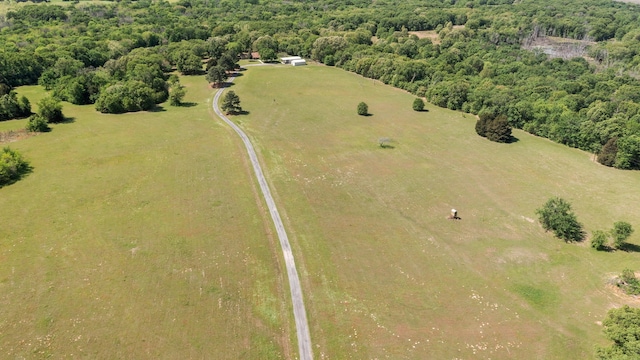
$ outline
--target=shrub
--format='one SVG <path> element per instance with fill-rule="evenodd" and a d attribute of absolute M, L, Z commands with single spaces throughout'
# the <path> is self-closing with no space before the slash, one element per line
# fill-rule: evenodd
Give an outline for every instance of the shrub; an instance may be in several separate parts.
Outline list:
<path fill-rule="evenodd" d="M 591 247 L 597 250 L 602 250 L 606 246 L 607 240 L 607 235 L 604 231 L 600 230 L 597 230 L 592 233 L 591 244 L 590 242 Z"/>
<path fill-rule="evenodd" d="M 614 228 L 610 231 L 613 239 L 613 243 L 614 247 L 619 248 L 623 246 L 625 242 L 628 238 L 634 231 L 631 225 L 626 222 L 621 221 L 614 223 Z"/>
<path fill-rule="evenodd" d="M 58 123 L 64 121 L 64 117 L 62 111 L 62 105 L 60 101 L 52 96 L 49 96 L 44 98 L 38 102 L 38 110 L 37 114 L 45 119 L 49 123 Z"/>
<path fill-rule="evenodd" d="M 368 115 L 368 106 L 366 103 L 362 102 L 360 102 L 357 107 L 357 111 L 358 115 L 364 116 Z"/>
<path fill-rule="evenodd" d="M 29 164 L 22 158 L 21 154 L 5 146 L 0 153 L 0 187 L 10 184 L 18 180 L 25 173 L 29 170 Z"/>
<path fill-rule="evenodd" d="M 621 274 L 616 285 L 623 290 L 626 294 L 631 295 L 640 295 L 640 280 L 635 276 L 635 272 L 629 269 L 625 269 Z"/>
<path fill-rule="evenodd" d="M 414 111 L 423 111 L 425 106 L 425 105 L 424 101 L 420 98 L 416 98 L 413 102 L 412 107 Z"/>
<path fill-rule="evenodd" d="M 576 241 L 580 241 L 584 239 L 585 234 L 583 230 L 583 226 L 577 219 L 575 215 L 571 210 L 571 205 L 563 199 L 558 197 L 555 197 L 550 199 L 539 209 L 535 211 L 539 216 L 539 220 L 546 231 L 550 230 L 554 232 L 555 236 L 568 242 Z"/>
<path fill-rule="evenodd" d="M 32 132 L 46 132 L 50 131 L 50 128 L 45 118 L 37 114 L 36 114 L 29 116 L 28 121 L 26 126 L 26 130 Z"/>
<path fill-rule="evenodd" d="M 496 116 L 488 111 L 480 114 L 477 122 L 475 128 L 477 134 L 483 137 L 486 137 L 490 140 L 496 142 L 506 143 L 511 140 L 512 128 L 508 121 L 507 117 L 504 115 L 500 115 Z"/>
<path fill-rule="evenodd" d="M 617 153 L 618 150 L 617 145 L 617 138 L 615 137 L 608 140 L 599 153 L 597 157 L 597 160 L 600 164 L 611 167 L 614 166 Z"/>

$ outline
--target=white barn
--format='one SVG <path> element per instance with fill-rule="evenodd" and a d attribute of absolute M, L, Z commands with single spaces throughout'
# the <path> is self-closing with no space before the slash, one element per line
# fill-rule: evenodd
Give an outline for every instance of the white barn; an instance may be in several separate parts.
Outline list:
<path fill-rule="evenodd" d="M 296 59 L 298 60 L 293 60 L 290 62 L 292 66 L 300 66 L 305 65 L 307 64 L 305 60 L 303 59 Z"/>
<path fill-rule="evenodd" d="M 303 59 L 299 56 L 289 56 L 291 57 L 286 57 L 280 58 L 280 59 L 283 64 L 290 64 L 292 61 L 299 60 Z"/>

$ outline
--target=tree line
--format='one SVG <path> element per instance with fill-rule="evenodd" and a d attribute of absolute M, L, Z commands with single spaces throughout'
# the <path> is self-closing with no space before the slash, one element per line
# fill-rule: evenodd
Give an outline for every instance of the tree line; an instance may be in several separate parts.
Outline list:
<path fill-rule="evenodd" d="M 508 125 L 557 142 L 597 154 L 601 163 L 623 169 L 640 169 L 640 83 L 634 75 L 640 70 L 640 28 L 637 24 L 640 8 L 635 5 L 602 0 L 517 2 L 501 0 L 377 2 L 353 1 L 346 3 L 324 0 L 311 2 L 182 0 L 175 3 L 142 0 L 137 2 L 79 3 L 63 7 L 45 4 L 20 6 L 0 18 L 0 83 L 11 88 L 27 84 L 42 84 L 59 98 L 76 104 L 94 104 L 102 113 L 147 110 L 168 98 L 171 86 L 167 81 L 169 70 L 191 75 L 205 70 L 210 81 L 218 85 L 226 80 L 226 73 L 240 57 L 257 50 L 263 59 L 272 60 L 282 53 L 300 55 L 402 88 L 439 106 L 507 120 Z M 520 44 L 532 35 L 541 33 L 575 39 L 596 40 L 588 49 L 588 56 L 570 59 L 552 58 L 541 52 L 524 49 Z M 413 31 L 431 31 L 426 36 Z"/>

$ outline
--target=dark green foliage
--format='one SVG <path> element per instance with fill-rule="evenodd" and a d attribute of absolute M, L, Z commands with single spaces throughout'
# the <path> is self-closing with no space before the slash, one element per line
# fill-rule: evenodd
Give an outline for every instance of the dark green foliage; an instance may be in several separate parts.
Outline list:
<path fill-rule="evenodd" d="M 555 236 L 567 242 L 579 241 L 583 240 L 585 235 L 582 224 L 578 222 L 576 216 L 571 210 L 571 205 L 563 199 L 558 197 L 552 197 L 540 209 L 536 210 L 536 214 L 539 216 L 539 220 L 546 231 L 553 231 Z"/>
<path fill-rule="evenodd" d="M 264 61 L 272 61 L 277 59 L 278 43 L 274 38 L 269 35 L 265 35 L 256 39 L 253 44 L 253 48 L 260 54 L 260 59 Z"/>
<path fill-rule="evenodd" d="M 20 179 L 29 169 L 29 165 L 22 157 L 20 153 L 5 146 L 0 153 L 0 187 L 10 184 Z"/>
<path fill-rule="evenodd" d="M 45 119 L 49 123 L 58 123 L 64 121 L 64 116 L 62 112 L 62 106 L 61 102 L 57 99 L 51 96 L 47 96 L 38 102 L 38 110 L 37 114 L 41 117 Z"/>
<path fill-rule="evenodd" d="M 617 143 L 618 149 L 615 165 L 616 168 L 625 169 L 640 169 L 640 134 L 634 134 L 619 139 Z"/>
<path fill-rule="evenodd" d="M 235 92 L 230 90 L 223 96 L 221 108 L 224 111 L 228 114 L 235 114 L 239 113 L 243 110 L 240 105 L 240 100 L 238 96 Z"/>
<path fill-rule="evenodd" d="M 17 9 L 15 12 L 11 11 L 7 13 L 7 18 L 11 19 L 33 21 L 40 21 L 63 20 L 68 19 L 63 7 L 58 6 L 46 5 L 27 5 Z"/>
<path fill-rule="evenodd" d="M 195 55 L 193 52 L 184 50 L 175 56 L 176 60 L 176 67 L 178 71 L 185 75 L 191 75 L 201 73 L 202 69 L 202 65 L 201 58 Z"/>
<path fill-rule="evenodd" d="M 505 143 L 510 142 L 511 138 L 512 129 L 505 115 L 499 115 L 492 120 L 487 129 L 486 136 L 489 140 L 496 142 Z"/>
<path fill-rule="evenodd" d="M 26 126 L 26 130 L 30 132 L 46 132 L 50 131 L 50 128 L 46 119 L 40 115 L 38 114 L 32 114 L 28 119 L 27 125 Z"/>
<path fill-rule="evenodd" d="M 475 127 L 477 134 L 481 136 L 486 137 L 490 140 L 496 142 L 506 143 L 511 141 L 512 128 L 508 121 L 507 117 L 503 115 L 494 116 L 492 113 L 484 112 L 486 113 L 481 113 Z"/>
<path fill-rule="evenodd" d="M 420 98 L 417 98 L 413 101 L 412 108 L 415 111 L 423 111 L 425 106 L 425 105 L 424 101 Z"/>
<path fill-rule="evenodd" d="M 595 230 L 592 234 L 590 245 L 590 246 L 596 250 L 601 250 L 605 249 L 607 242 L 607 235 L 604 231 L 600 230 Z"/>
<path fill-rule="evenodd" d="M 603 331 L 606 337 L 614 343 L 607 347 L 596 346 L 596 354 L 599 360 L 631 360 L 640 358 L 640 309 L 630 307 L 626 305 L 621 308 L 609 310 L 607 316 L 603 322 Z"/>
<path fill-rule="evenodd" d="M 360 102 L 357 107 L 357 111 L 358 115 L 364 116 L 368 115 L 368 106 L 366 103 L 362 102 Z"/>
<path fill-rule="evenodd" d="M 209 68 L 207 72 L 206 79 L 208 82 L 213 83 L 214 86 L 218 87 L 224 83 L 227 79 L 228 77 L 226 72 L 222 66 L 220 66 L 216 65 Z"/>
<path fill-rule="evenodd" d="M 19 99 L 14 91 L 10 91 L 5 94 L 0 96 L 0 121 L 23 117 L 27 116 L 31 114 L 31 106 L 29 101 L 26 97 L 22 96 Z"/>
<path fill-rule="evenodd" d="M 140 81 L 135 80 L 132 80 L 110 86 L 103 90 L 100 95 L 95 104 L 97 110 L 104 113 L 116 113 L 132 112 L 144 110 L 149 110 L 155 106 L 154 91 L 150 87 Z"/>
<path fill-rule="evenodd" d="M 613 239 L 613 243 L 614 247 L 619 248 L 623 246 L 625 242 L 634 231 L 633 227 L 628 223 L 623 221 L 619 221 L 614 223 L 614 227 L 611 231 L 611 235 Z"/>
<path fill-rule="evenodd" d="M 481 113 L 477 121 L 475 126 L 475 130 L 477 134 L 483 137 L 487 137 L 487 129 L 489 125 L 493 119 L 493 115 L 488 113 Z"/>
<path fill-rule="evenodd" d="M 600 152 L 597 157 L 597 161 L 603 165 L 611 167 L 614 166 L 618 149 L 617 146 L 617 136 L 608 140 L 607 142 L 602 148 Z"/>

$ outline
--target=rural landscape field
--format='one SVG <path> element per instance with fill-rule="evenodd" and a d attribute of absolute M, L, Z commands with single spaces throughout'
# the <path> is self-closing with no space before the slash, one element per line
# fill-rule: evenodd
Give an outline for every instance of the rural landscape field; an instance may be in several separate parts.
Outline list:
<path fill-rule="evenodd" d="M 352 0 L 283 1 L 279 0 L 29 0 L 0 0 L 0 355 L 0 359 L 453 359 L 574 359 L 623 360 L 640 358 L 640 19 L 638 4 L 607 0 L 528 1 Z"/>
<path fill-rule="evenodd" d="M 607 282 L 620 271 L 638 263 L 634 251 L 596 252 L 583 243 L 568 244 L 543 231 L 534 212 L 551 195 L 569 199 L 587 230 L 606 228 L 619 219 L 634 222 L 640 214 L 638 209 L 640 174 L 607 168 L 592 161 L 591 155 L 516 130 L 517 143 L 496 144 L 474 134 L 475 116 L 429 106 L 423 113 L 411 110 L 412 95 L 374 81 L 330 67 L 248 66 L 231 88 L 241 97 L 246 114 L 231 117 L 254 141 L 289 233 L 301 276 L 316 358 L 590 358 L 595 344 L 605 344 L 599 323 L 610 308 L 635 302 L 617 293 Z M 157 111 L 124 115 L 97 115 L 92 107 L 65 104 L 64 111 L 72 120 L 42 134 L 10 144 L 31 160 L 34 171 L 19 182 L 1 189 L 2 230 L 2 350 L 6 357 L 64 357 L 207 358 L 207 353 L 219 358 L 295 358 L 295 339 L 281 257 L 239 140 L 210 111 L 213 91 L 201 77 L 181 77 L 188 90 L 189 107 L 161 107 Z M 18 89 L 35 101 L 44 93 L 38 86 Z M 372 116 L 357 116 L 354 105 L 366 101 Z M 391 137 L 392 148 L 378 147 L 379 137 Z M 461 220 L 447 220 L 450 208 L 457 208 Z"/>

